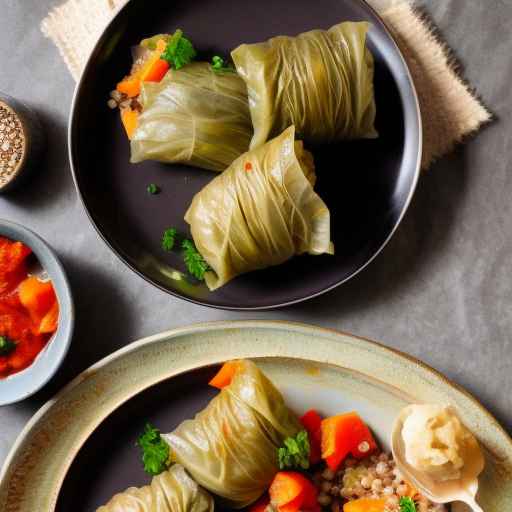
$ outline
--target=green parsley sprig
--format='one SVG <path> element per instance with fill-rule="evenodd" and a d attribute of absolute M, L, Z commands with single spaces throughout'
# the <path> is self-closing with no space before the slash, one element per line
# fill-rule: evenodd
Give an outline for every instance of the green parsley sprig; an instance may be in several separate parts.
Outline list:
<path fill-rule="evenodd" d="M 144 471 L 149 474 L 155 476 L 166 470 L 170 465 L 170 451 L 169 446 L 162 438 L 158 429 L 157 429 L 149 423 L 147 423 L 143 434 L 138 439 L 136 443 L 142 450 L 142 459 L 144 467 Z"/>
<path fill-rule="evenodd" d="M 310 445 L 307 431 L 303 430 L 298 433 L 295 437 L 289 437 L 285 439 L 284 446 L 278 449 L 278 454 L 279 466 L 281 470 L 288 468 L 303 469 L 308 469 L 309 465 Z"/>
<path fill-rule="evenodd" d="M 184 239 L 182 243 L 182 248 L 184 252 L 184 260 L 189 272 L 198 280 L 204 280 L 204 274 L 211 269 L 207 262 L 204 259 L 202 255 L 198 252 L 194 242 L 188 239 Z"/>
<path fill-rule="evenodd" d="M 205 272 L 212 270 L 211 268 L 197 249 L 193 241 L 183 236 L 175 227 L 164 230 L 161 243 L 163 251 L 169 252 L 178 247 L 182 249 L 183 255 L 183 259 L 190 274 L 198 280 L 203 281 Z"/>
<path fill-rule="evenodd" d="M 212 59 L 211 66 L 212 70 L 216 72 L 230 72 L 235 73 L 236 71 L 234 67 L 230 64 L 225 61 L 221 56 L 215 55 Z"/>
<path fill-rule="evenodd" d="M 150 183 L 147 187 L 147 192 L 152 195 L 158 194 L 160 192 L 160 188 L 154 183 Z"/>
<path fill-rule="evenodd" d="M 16 349 L 16 343 L 12 340 L 6 336 L 0 336 L 0 356 L 6 356 Z"/>
<path fill-rule="evenodd" d="M 174 247 L 176 242 L 177 232 L 176 228 L 169 228 L 164 231 L 162 238 L 161 245 L 163 250 L 167 252 L 171 252 Z"/>
<path fill-rule="evenodd" d="M 399 504 L 400 508 L 400 512 L 416 512 L 416 507 L 415 503 L 411 497 L 407 497 L 405 496 L 400 498 Z"/>
<path fill-rule="evenodd" d="M 170 37 L 165 50 L 160 57 L 168 62 L 170 66 L 177 70 L 189 63 L 194 59 L 197 53 L 193 45 L 190 40 L 183 36 L 183 33 L 181 29 L 177 29 L 174 34 Z"/>

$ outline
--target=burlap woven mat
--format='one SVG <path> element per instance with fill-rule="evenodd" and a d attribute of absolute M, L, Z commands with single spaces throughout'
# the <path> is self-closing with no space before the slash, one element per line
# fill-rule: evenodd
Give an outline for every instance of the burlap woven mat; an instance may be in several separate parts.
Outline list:
<path fill-rule="evenodd" d="M 491 119 L 491 115 L 478 99 L 471 88 L 458 74 L 450 49 L 438 39 L 430 23 L 406 0 L 370 0 L 394 35 L 408 63 L 418 94 L 423 122 L 424 139 L 422 164 L 423 168 L 429 167 L 432 162 L 453 149 L 455 145 L 474 132 Z M 55 43 L 73 77 L 77 80 L 91 50 L 105 25 L 126 0 L 69 0 L 54 8 L 41 23 L 42 32 Z"/>

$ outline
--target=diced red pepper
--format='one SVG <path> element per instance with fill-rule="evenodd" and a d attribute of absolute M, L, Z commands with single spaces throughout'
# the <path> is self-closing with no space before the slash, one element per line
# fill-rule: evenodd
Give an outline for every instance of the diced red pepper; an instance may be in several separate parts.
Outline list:
<path fill-rule="evenodd" d="M 306 430 L 307 430 L 310 444 L 310 464 L 317 464 L 321 459 L 321 425 L 322 419 L 316 410 L 312 409 L 304 414 L 299 420 Z"/>
<path fill-rule="evenodd" d="M 357 413 L 353 412 L 331 417 L 323 420 L 321 426 L 321 431 L 322 437 L 321 441 L 322 457 L 326 462 L 329 468 L 335 471 L 343 460 L 350 454 L 356 458 L 363 458 L 369 455 L 377 449 L 377 445 L 369 429 Z"/>
<path fill-rule="evenodd" d="M 291 471 L 283 471 L 276 474 L 269 490 L 271 504 L 280 512 L 296 512 L 300 511 L 316 512 L 320 509 L 317 500 L 317 490 L 313 483 L 300 473 Z"/>

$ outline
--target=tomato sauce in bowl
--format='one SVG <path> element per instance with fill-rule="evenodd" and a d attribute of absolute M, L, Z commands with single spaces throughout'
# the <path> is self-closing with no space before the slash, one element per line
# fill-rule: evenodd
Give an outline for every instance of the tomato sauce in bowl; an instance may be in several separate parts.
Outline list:
<path fill-rule="evenodd" d="M 31 249 L 22 243 L 0 237 L 0 379 L 21 371 L 31 365 L 57 329 L 59 312 L 59 307 L 56 295 L 51 281 L 43 281 L 34 276 L 29 275 L 28 266 L 29 259 L 33 257 Z"/>

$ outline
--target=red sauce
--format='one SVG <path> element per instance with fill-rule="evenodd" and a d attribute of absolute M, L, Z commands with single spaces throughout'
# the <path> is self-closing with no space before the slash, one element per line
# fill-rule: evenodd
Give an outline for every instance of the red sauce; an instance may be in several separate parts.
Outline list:
<path fill-rule="evenodd" d="M 49 291 L 49 284 L 28 276 L 26 263 L 31 251 L 28 247 L 19 242 L 13 242 L 0 236 L 0 378 L 4 378 L 31 365 L 38 354 L 45 346 L 57 327 L 58 311 L 58 304 L 53 288 Z"/>

